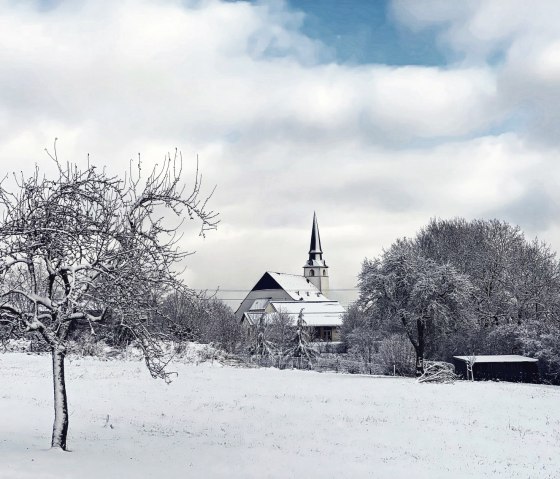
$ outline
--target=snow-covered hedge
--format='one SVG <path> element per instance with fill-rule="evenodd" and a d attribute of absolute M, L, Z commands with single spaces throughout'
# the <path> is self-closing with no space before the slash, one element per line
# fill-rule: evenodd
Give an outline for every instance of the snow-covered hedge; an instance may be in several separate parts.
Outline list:
<path fill-rule="evenodd" d="M 194 342 L 166 342 L 161 344 L 163 350 L 175 361 L 186 363 L 198 363 L 214 361 L 221 362 L 226 362 L 232 358 L 229 354 L 209 344 L 202 344 Z M 122 349 L 109 346 L 103 340 L 97 341 L 68 341 L 68 355 L 73 356 L 92 356 L 104 360 L 114 359 L 131 360 L 143 360 L 142 350 L 134 343 L 129 344 L 126 348 Z M 44 353 L 44 348 L 38 348 L 37 343 L 28 339 L 7 340 L 0 347 L 0 352 Z"/>

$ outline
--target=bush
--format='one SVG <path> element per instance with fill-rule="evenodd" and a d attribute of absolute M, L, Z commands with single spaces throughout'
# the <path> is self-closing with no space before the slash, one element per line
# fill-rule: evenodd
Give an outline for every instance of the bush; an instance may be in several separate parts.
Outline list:
<path fill-rule="evenodd" d="M 380 364 L 382 368 L 383 374 L 393 375 L 394 374 L 402 376 L 415 376 L 415 352 L 409 340 L 401 335 L 395 334 L 380 340 L 377 356 Z"/>

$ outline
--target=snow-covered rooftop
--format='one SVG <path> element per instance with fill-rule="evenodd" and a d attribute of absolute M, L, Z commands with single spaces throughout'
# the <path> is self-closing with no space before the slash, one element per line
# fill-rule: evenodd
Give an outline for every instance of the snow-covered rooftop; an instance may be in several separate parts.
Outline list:
<path fill-rule="evenodd" d="M 517 362 L 538 362 L 537 359 L 527 357 L 519 355 L 482 355 L 480 356 L 474 356 L 475 360 L 473 361 L 476 363 L 494 363 Z M 454 358 L 467 362 L 471 361 L 473 357 L 471 356 L 454 356 Z"/>
<path fill-rule="evenodd" d="M 302 299 L 305 301 L 320 301 L 318 302 L 328 301 L 328 298 L 321 293 L 305 276 L 282 273 L 272 272 L 267 272 L 290 296 L 293 300 L 298 301 Z"/>
<path fill-rule="evenodd" d="M 274 301 L 270 303 L 274 308 L 278 312 L 282 311 L 291 316 L 295 320 L 299 314 L 300 310 L 303 309 L 303 318 L 308 326 L 340 326 L 342 323 L 342 316 L 346 310 L 336 301 L 311 302 L 301 301 L 287 302 L 289 301 Z"/>

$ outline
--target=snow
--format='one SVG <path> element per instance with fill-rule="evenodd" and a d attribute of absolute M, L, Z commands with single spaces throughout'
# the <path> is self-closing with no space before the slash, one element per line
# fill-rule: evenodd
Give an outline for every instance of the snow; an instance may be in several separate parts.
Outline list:
<path fill-rule="evenodd" d="M 495 363 L 518 362 L 538 362 L 537 359 L 527 357 L 519 355 L 483 355 L 479 356 L 474 356 L 474 363 Z M 470 362 L 473 356 L 455 356 L 453 357 L 466 362 Z"/>
<path fill-rule="evenodd" d="M 52 452 L 48 449 L 53 418 L 51 364 L 49 356 L 18 353 L 0 353 L 0 478 L 13 479 L 42 478 L 194 478 L 410 478 L 420 479 L 455 478 L 560 478 L 560 461 L 557 451 L 560 440 L 560 388 L 541 385 L 463 381 L 450 385 L 417 383 L 414 379 L 361 376 L 272 369 L 247 369 L 218 366 L 216 362 L 172 364 L 179 376 L 169 385 L 151 378 L 141 361 L 70 358 L 66 365 L 70 420 L 68 443 L 71 453 Z"/>
<path fill-rule="evenodd" d="M 270 272 L 266 272 L 280 285 L 282 289 L 288 293 L 293 300 L 297 301 L 301 300 L 309 302 L 316 301 L 329 301 L 316 287 L 303 276 L 284 273 Z"/>
<path fill-rule="evenodd" d="M 305 302 L 297 301 L 293 302 L 281 301 L 272 301 L 271 304 L 276 311 L 282 311 L 289 315 L 295 322 L 301 310 L 303 309 L 303 316 L 305 321 L 308 326 L 340 326 L 342 323 L 342 316 L 345 312 L 344 308 L 336 301 L 312 302 Z"/>

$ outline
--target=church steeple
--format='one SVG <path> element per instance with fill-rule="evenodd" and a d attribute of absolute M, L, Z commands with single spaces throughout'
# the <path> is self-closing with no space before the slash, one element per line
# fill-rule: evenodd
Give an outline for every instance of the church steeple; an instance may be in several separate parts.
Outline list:
<path fill-rule="evenodd" d="M 327 294 L 329 286 L 328 267 L 323 257 L 323 253 L 321 243 L 316 213 L 314 212 L 309 254 L 309 258 L 304 267 L 304 276 L 325 295 Z"/>
<path fill-rule="evenodd" d="M 323 252 L 321 247 L 321 243 L 318 225 L 317 220 L 316 214 L 314 211 L 313 223 L 311 237 L 309 255 L 309 261 L 316 260 L 321 260 Z"/>

